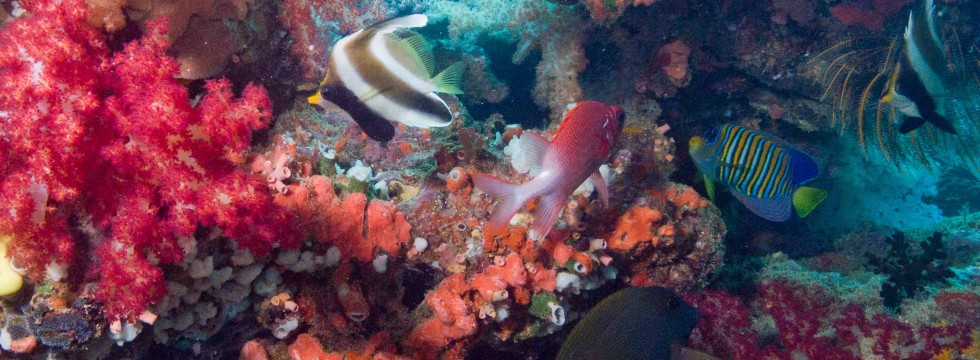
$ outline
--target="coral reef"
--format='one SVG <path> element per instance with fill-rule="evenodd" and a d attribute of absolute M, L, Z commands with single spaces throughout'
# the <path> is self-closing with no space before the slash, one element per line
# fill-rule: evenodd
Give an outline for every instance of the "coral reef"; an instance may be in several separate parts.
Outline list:
<path fill-rule="evenodd" d="M 924 241 L 919 243 L 920 252 L 912 252 L 911 241 L 906 239 L 904 232 L 897 232 L 884 241 L 890 246 L 887 256 L 880 257 L 871 253 L 866 253 L 870 265 L 876 273 L 882 273 L 887 275 L 888 279 L 882 286 L 881 293 L 885 306 L 894 309 L 898 307 L 902 299 L 913 297 L 931 282 L 944 281 L 954 275 L 946 261 L 947 255 L 941 233 L 935 232 Z"/>
<path fill-rule="evenodd" d="M 759 286 L 759 298 L 748 305 L 739 298 L 722 291 L 707 291 L 686 296 L 687 300 L 701 312 L 702 317 L 690 341 L 695 348 L 705 349 L 717 356 L 736 358 L 862 359 L 870 358 L 901 359 L 931 359 L 938 354 L 954 352 L 959 353 L 971 346 L 970 328 L 965 324 L 911 326 L 884 313 L 868 316 L 860 306 L 840 302 L 820 287 L 799 285 L 781 281 L 772 281 Z M 779 343 L 764 345 L 754 329 L 761 320 Z M 749 307 L 762 311 L 767 320 L 754 318 Z"/>
<path fill-rule="evenodd" d="M 720 358 L 889 359 L 975 358 L 980 356 L 980 238 L 970 169 L 949 169 L 955 162 L 927 160 L 927 169 L 909 169 L 884 155 L 868 152 L 863 139 L 837 135 L 860 123 L 843 116 L 851 104 L 822 104 L 808 79 L 827 77 L 807 62 L 827 43 L 904 28 L 907 0 L 837 1 L 776 0 L 759 2 L 661 0 L 354 0 L 214 0 L 210 1 L 56 0 L 0 2 L 0 200 L 0 358 L 131 358 L 150 353 L 161 358 L 324 359 L 551 358 L 570 327 L 606 295 L 626 286 L 664 286 L 680 292 L 703 314 L 689 344 Z M 417 30 L 431 42 L 438 66 L 461 60 L 467 67 L 462 96 L 440 95 L 454 114 L 449 127 L 424 129 L 402 126 L 385 145 L 370 140 L 341 109 L 312 107 L 304 100 L 326 70 L 326 55 L 337 39 L 397 14 L 427 13 L 430 25 Z M 819 159 L 831 197 L 822 210 L 805 219 L 775 225 L 734 210 L 728 192 L 705 199 L 681 139 L 731 121 L 768 131 Z M 530 235 L 538 202 L 530 200 L 497 232 L 486 226 L 497 201 L 474 186 L 475 173 L 488 174 L 519 184 L 539 175 L 520 144 L 532 136 L 554 137 L 566 112 L 585 98 L 623 107 L 626 117 L 617 143 L 599 169 L 603 181 L 588 180 L 563 201 L 552 231 L 540 240 Z M 963 23 L 976 4 L 957 1 L 943 16 Z M 942 231 L 917 247 L 895 230 L 917 235 Z M 739 282 L 716 278 L 723 261 Z M 977 39 L 974 26 L 959 32 L 967 42 Z M 595 186 L 608 184 L 608 200 Z"/>

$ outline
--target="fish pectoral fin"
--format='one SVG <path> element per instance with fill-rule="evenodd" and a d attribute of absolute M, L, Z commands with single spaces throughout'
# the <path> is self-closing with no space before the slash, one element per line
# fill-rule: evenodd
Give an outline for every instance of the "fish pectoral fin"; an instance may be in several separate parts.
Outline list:
<path fill-rule="evenodd" d="M 901 134 L 906 134 L 917 128 L 921 126 L 925 123 L 925 119 L 921 117 L 911 116 L 907 116 L 903 122 L 900 126 L 899 130 Z"/>
<path fill-rule="evenodd" d="M 412 34 L 405 37 L 399 36 L 398 33 L 392 33 L 387 35 L 387 40 L 396 46 L 400 47 L 402 52 L 411 58 L 409 60 L 417 64 L 420 68 L 424 69 L 426 77 L 431 77 L 434 71 L 434 58 L 431 49 L 423 36 L 417 33 L 408 31 Z"/>
<path fill-rule="evenodd" d="M 465 67 L 463 62 L 456 62 L 432 78 L 432 82 L 436 88 L 436 92 L 451 94 L 463 94 L 464 92 L 459 86 Z"/>
<path fill-rule="evenodd" d="M 825 200 L 828 194 L 825 190 L 816 188 L 803 186 L 796 190 L 793 195 L 793 205 L 796 210 L 797 215 L 801 218 L 805 217 L 815 209 L 821 202 Z"/>
<path fill-rule="evenodd" d="M 714 204 L 715 200 L 715 185 L 713 181 L 706 175 L 703 175 L 704 182 L 705 186 L 705 189 L 709 198 Z"/>
<path fill-rule="evenodd" d="M 372 89 L 358 96 L 358 100 L 363 103 L 365 103 L 378 95 L 383 93 L 390 88 L 372 88 Z"/>
<path fill-rule="evenodd" d="M 595 189 L 598 191 L 600 200 L 602 203 L 604 208 L 608 208 L 609 204 L 609 190 L 606 183 L 599 170 L 596 170 L 590 177 Z"/>

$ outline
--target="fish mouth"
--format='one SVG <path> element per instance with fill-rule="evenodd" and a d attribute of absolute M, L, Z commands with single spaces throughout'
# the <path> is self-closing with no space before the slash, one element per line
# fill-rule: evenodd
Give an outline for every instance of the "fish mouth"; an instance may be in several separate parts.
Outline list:
<path fill-rule="evenodd" d="M 689 148 L 693 150 L 693 149 L 697 149 L 702 147 L 706 145 L 706 141 L 703 137 L 697 136 L 693 136 L 689 141 Z"/>

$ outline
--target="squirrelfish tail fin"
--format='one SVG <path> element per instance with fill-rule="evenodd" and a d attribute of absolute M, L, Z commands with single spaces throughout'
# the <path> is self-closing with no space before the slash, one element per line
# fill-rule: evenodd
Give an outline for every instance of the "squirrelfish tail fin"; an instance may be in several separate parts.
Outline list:
<path fill-rule="evenodd" d="M 452 94 L 463 94 L 463 90 L 459 86 L 465 68 L 463 62 L 456 62 L 438 74 L 432 79 L 432 83 L 436 86 L 437 92 Z"/>
<path fill-rule="evenodd" d="M 828 195 L 826 190 L 811 187 L 801 186 L 793 193 L 793 205 L 799 218 L 803 218 L 812 212 L 821 202 L 825 200 Z"/>
<path fill-rule="evenodd" d="M 521 185 L 511 183 L 493 176 L 484 174 L 477 174 L 473 176 L 473 183 L 476 188 L 492 196 L 498 200 L 499 204 L 492 214 L 487 224 L 487 229 L 483 233 L 493 235 L 500 234 L 506 227 L 510 220 L 520 209 L 529 198 L 519 190 Z"/>

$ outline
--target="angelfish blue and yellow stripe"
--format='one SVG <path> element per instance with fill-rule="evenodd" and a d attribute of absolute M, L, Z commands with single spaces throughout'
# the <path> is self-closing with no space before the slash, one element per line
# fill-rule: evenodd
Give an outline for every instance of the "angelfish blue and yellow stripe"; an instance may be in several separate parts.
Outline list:
<path fill-rule="evenodd" d="M 793 207 L 799 217 L 804 217 L 814 210 L 828 195 L 825 190 L 803 186 L 819 176 L 819 166 L 811 156 L 782 140 L 764 132 L 738 125 L 721 125 L 700 136 L 692 137 L 689 143 L 689 152 L 700 172 L 704 174 L 709 194 L 713 193 L 713 182 L 724 184 L 740 202 L 757 215 L 771 221 L 787 221 L 791 216 Z"/>

